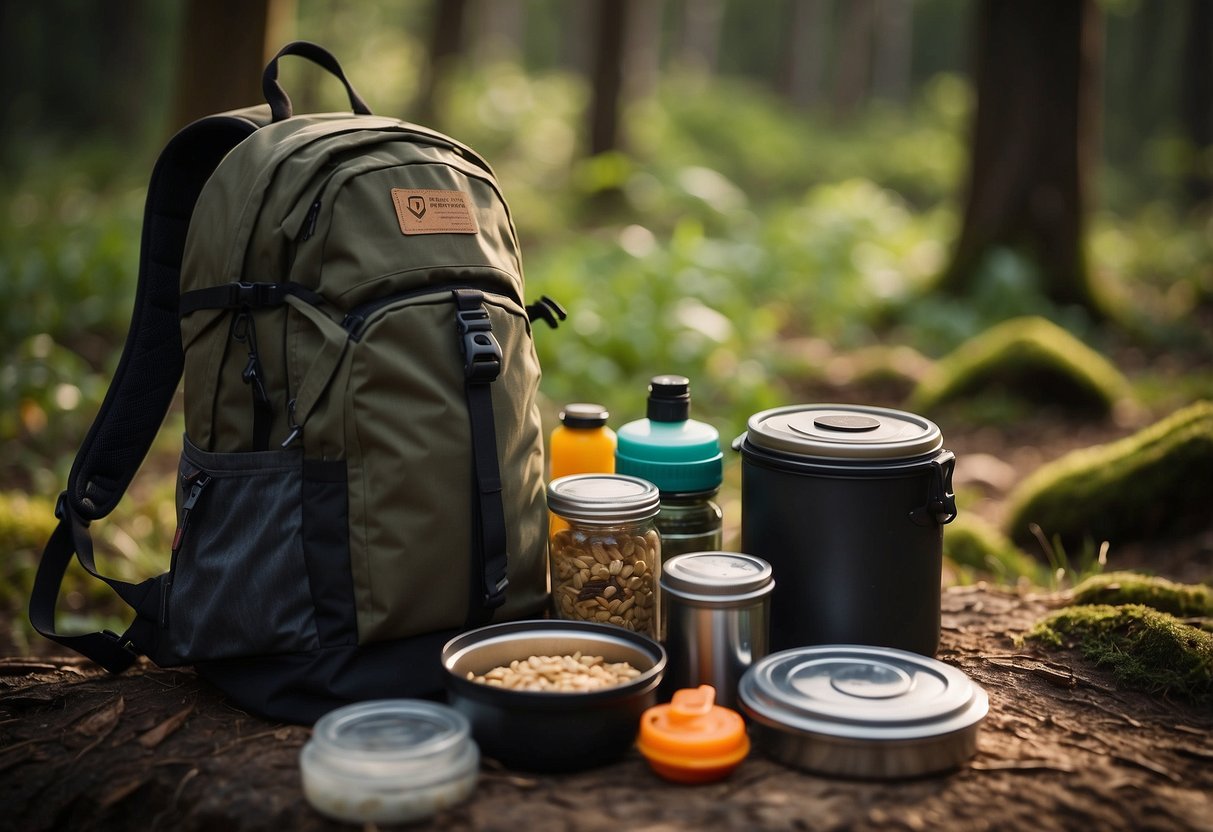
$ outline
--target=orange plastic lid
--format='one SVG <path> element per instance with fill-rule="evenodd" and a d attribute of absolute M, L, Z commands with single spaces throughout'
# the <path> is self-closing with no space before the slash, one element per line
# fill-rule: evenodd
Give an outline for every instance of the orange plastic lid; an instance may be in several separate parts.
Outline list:
<path fill-rule="evenodd" d="M 744 722 L 737 712 L 715 704 L 715 689 L 708 684 L 694 689 L 683 689 L 676 692 L 669 704 L 655 706 L 645 711 L 641 719 L 638 747 L 656 773 L 673 781 L 691 783 L 707 782 L 725 777 L 748 755 L 750 744 Z"/>

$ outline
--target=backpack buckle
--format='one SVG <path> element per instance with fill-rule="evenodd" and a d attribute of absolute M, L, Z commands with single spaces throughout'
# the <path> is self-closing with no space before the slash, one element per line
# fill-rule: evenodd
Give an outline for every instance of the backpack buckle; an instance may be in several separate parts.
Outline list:
<path fill-rule="evenodd" d="M 503 356 L 500 346 L 491 329 L 491 324 L 487 310 L 482 306 L 472 309 L 461 309 L 456 311 L 457 324 L 461 338 L 461 346 L 464 358 L 465 379 L 472 383 L 490 383 L 499 377 Z"/>

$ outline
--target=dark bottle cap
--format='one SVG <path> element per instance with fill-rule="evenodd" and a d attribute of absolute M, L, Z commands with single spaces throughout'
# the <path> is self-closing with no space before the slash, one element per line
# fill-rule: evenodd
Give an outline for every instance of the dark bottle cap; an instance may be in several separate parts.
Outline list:
<path fill-rule="evenodd" d="M 652 378 L 649 387 L 646 417 L 652 421 L 665 422 L 679 422 L 688 420 L 690 408 L 689 378 L 677 375 L 660 375 Z"/>
<path fill-rule="evenodd" d="M 560 422 L 566 427 L 576 429 L 591 429 L 605 426 L 609 417 L 609 412 L 604 406 L 592 403 L 573 403 L 565 406 L 559 415 Z"/>

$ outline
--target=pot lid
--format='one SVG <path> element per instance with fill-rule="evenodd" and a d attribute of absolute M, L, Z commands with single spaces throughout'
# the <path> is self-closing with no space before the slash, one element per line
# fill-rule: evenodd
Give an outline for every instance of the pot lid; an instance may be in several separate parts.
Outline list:
<path fill-rule="evenodd" d="M 754 446 L 771 451 L 798 456 L 835 459 L 886 460 L 915 458 L 940 450 L 943 443 L 941 431 L 933 422 L 911 413 L 879 407 L 837 404 L 783 406 L 750 416 L 746 438 Z"/>
<path fill-rule="evenodd" d="M 744 710 L 756 719 L 770 725 L 804 735 L 870 741 L 928 740 L 968 728 L 984 719 L 988 710 L 988 694 L 960 670 L 928 657 L 891 648 L 850 645 L 829 645 L 791 649 L 771 654 L 750 667 L 740 680 L 738 696 Z"/>
<path fill-rule="evenodd" d="M 635 477 L 618 474 L 578 474 L 555 479 L 547 486 L 548 509 L 565 518 L 595 523 L 632 522 L 655 517 L 660 507 L 660 491 L 651 482 Z"/>
<path fill-rule="evenodd" d="M 745 554 L 717 551 L 687 553 L 676 556 L 663 563 L 661 581 L 663 588 L 684 594 L 722 598 L 753 593 L 772 585 L 772 566 L 764 560 Z"/>

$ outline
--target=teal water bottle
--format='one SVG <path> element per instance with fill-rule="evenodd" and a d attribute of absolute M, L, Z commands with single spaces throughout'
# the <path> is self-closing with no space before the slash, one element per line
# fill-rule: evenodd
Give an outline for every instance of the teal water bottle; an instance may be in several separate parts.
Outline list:
<path fill-rule="evenodd" d="M 722 480 L 722 457 L 718 431 L 709 424 L 690 419 L 690 382 L 685 376 L 659 375 L 650 380 L 646 418 L 625 424 L 617 431 L 616 473 L 635 476 L 653 483 L 660 490 L 660 509 L 656 521 L 662 542 L 662 560 L 687 552 L 722 550 L 722 511 L 714 501 Z"/>

